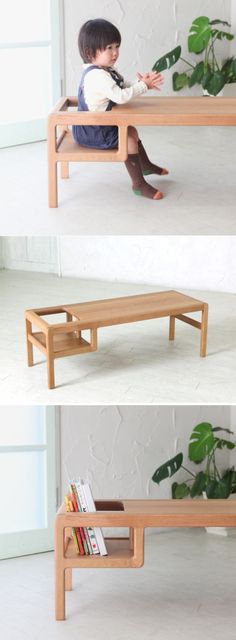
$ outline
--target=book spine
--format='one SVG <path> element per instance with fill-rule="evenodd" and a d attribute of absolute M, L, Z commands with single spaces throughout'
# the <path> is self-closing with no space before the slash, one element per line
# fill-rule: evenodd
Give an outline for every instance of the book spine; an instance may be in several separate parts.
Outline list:
<path fill-rule="evenodd" d="M 83 544 L 83 534 L 80 527 L 76 527 L 75 532 L 77 537 L 80 553 L 82 555 L 86 554 L 85 553 L 84 547 Z M 74 492 L 73 485 L 70 485 L 71 493 L 71 498 L 73 505 L 74 511 L 77 511 L 78 513 L 78 507 L 76 499 L 76 496 Z"/>
<path fill-rule="evenodd" d="M 90 550 L 89 537 L 87 531 L 85 527 L 81 527 L 80 529 L 82 540 L 84 551 L 86 555 L 88 555 L 93 552 Z M 78 509 L 78 511 L 82 512 L 82 507 L 80 502 L 80 498 L 78 494 L 77 487 L 77 483 L 72 483 L 71 487 L 75 496 Z"/>
<path fill-rule="evenodd" d="M 100 554 L 103 555 L 107 555 L 107 551 L 102 530 L 100 527 L 94 527 L 94 532 L 97 542 Z M 82 485 L 85 493 L 88 507 L 88 511 L 93 512 L 97 511 L 96 510 L 95 504 L 94 502 L 93 497 L 90 486 L 87 482 L 86 484 Z"/>
<path fill-rule="evenodd" d="M 76 483 L 76 488 L 78 499 L 80 504 L 81 512 L 86 512 L 87 510 L 82 488 L 80 483 Z M 91 555 L 94 553 L 92 544 L 91 539 L 90 527 L 84 527 L 88 548 Z"/>
<path fill-rule="evenodd" d="M 77 553 L 80 554 L 80 550 L 76 534 L 76 530 L 73 526 L 71 529 L 71 533 Z M 65 501 L 67 513 L 68 512 L 74 511 L 73 506 L 68 496 L 65 496 Z"/>
<path fill-rule="evenodd" d="M 85 483 L 81 484 L 81 489 L 83 493 L 85 502 L 86 504 L 86 511 L 89 512 L 95 512 L 96 510 L 95 506 L 91 492 L 89 485 Z M 93 553 L 96 554 L 100 554 L 100 550 L 97 539 L 96 534 L 96 528 L 92 527 L 90 529 L 91 543 L 93 547 Z M 91 498 L 90 496 L 91 493 Z"/>

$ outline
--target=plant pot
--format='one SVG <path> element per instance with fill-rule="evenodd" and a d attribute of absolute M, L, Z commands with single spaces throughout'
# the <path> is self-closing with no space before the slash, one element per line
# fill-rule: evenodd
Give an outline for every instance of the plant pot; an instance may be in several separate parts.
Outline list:
<path fill-rule="evenodd" d="M 205 527 L 206 532 L 211 534 L 218 535 L 226 537 L 227 536 L 235 536 L 236 534 L 236 527 Z M 228 499 L 229 500 L 235 500 L 236 498 L 236 494 L 231 494 Z M 203 498 L 207 500 L 208 499 L 205 492 L 203 492 Z"/>
<path fill-rule="evenodd" d="M 217 95 L 218 96 L 213 96 L 213 94 L 210 94 L 207 90 L 203 90 L 203 94 L 204 96 L 213 97 L 236 97 L 236 82 L 234 82 L 232 83 L 226 84 L 223 88 Z"/>
<path fill-rule="evenodd" d="M 203 96 L 210 97 L 218 97 L 223 96 L 223 90 L 220 91 L 217 95 L 218 96 L 214 96 L 214 95 L 209 93 L 206 89 L 203 89 Z"/>

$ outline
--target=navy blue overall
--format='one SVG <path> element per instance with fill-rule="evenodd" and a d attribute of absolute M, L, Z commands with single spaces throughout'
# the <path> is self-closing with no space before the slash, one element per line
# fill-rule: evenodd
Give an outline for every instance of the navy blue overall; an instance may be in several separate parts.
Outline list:
<path fill-rule="evenodd" d="M 72 129 L 73 136 L 76 142 L 83 146 L 93 148 L 103 149 L 118 148 L 118 130 L 117 126 L 108 126 L 74 125 Z M 89 110 L 84 97 L 84 78 L 91 70 L 99 68 L 97 65 L 91 65 L 90 67 L 86 68 L 82 75 L 78 92 L 78 111 L 87 111 Z M 109 69 L 109 72 L 117 85 L 121 87 L 123 84 L 123 79 L 115 70 Z M 115 103 L 110 100 L 106 109 L 106 111 L 111 110 Z"/>

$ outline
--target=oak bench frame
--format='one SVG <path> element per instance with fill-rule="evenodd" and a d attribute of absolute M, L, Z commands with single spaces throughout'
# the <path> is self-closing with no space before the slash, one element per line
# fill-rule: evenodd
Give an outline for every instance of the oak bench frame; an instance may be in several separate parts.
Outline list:
<path fill-rule="evenodd" d="M 77 98 L 64 96 L 58 102 L 48 118 L 48 191 L 49 207 L 58 207 L 57 182 L 57 164 L 61 163 L 61 178 L 69 178 L 69 162 L 124 162 L 127 158 L 127 134 L 128 126 L 236 126 L 236 98 L 217 97 L 213 98 L 201 97 L 151 97 L 137 98 L 124 105 L 117 105 L 109 112 L 80 112 L 76 111 L 78 104 Z M 105 150 L 87 149 L 74 142 L 68 127 L 74 125 L 114 125 L 118 127 L 118 150 Z"/>
<path fill-rule="evenodd" d="M 200 357 L 206 357 L 208 318 L 208 304 L 175 291 L 167 291 L 154 294 L 145 294 L 134 296 L 129 296 L 73 305 L 66 305 L 25 310 L 27 354 L 28 367 L 33 366 L 33 345 L 45 354 L 47 360 L 48 388 L 52 390 L 55 386 L 54 361 L 56 358 L 91 352 L 97 350 L 97 330 L 102 327 L 164 317 L 169 317 L 169 340 L 173 341 L 175 337 L 175 320 L 177 319 L 196 328 L 201 331 L 200 348 Z M 106 308 L 114 304 L 115 315 L 110 312 L 101 319 L 97 318 L 92 314 L 85 319 L 79 318 L 81 309 L 86 309 L 86 305 L 96 311 L 96 305 Z M 42 316 L 62 314 L 66 314 L 66 321 L 55 324 L 49 324 Z M 197 312 L 201 312 L 201 322 L 185 315 L 185 313 Z M 90 330 L 90 342 L 82 337 L 82 330 Z M 170 303 L 172 297 L 174 301 L 171 305 L 171 310 L 162 302 L 163 297 Z M 117 312 L 117 308 L 122 309 L 122 303 L 125 307 L 125 315 Z M 181 298 L 182 303 L 175 303 L 176 296 Z M 33 331 L 33 324 L 41 331 Z M 135 303 L 140 305 L 137 310 Z M 150 302 L 150 309 L 147 307 Z"/>
<path fill-rule="evenodd" d="M 104 500 L 96 502 L 97 511 L 93 513 L 67 513 L 64 504 L 60 507 L 57 513 L 55 523 L 55 612 L 56 620 L 65 620 L 65 592 L 72 590 L 72 568 L 137 568 L 142 566 L 144 562 L 144 538 L 145 528 L 158 527 L 236 527 L 236 502 L 224 500 L 194 500 L 190 501 L 178 500 Z M 105 538 L 108 556 L 92 555 L 81 556 L 76 553 L 71 534 L 71 527 L 88 527 L 86 526 L 115 528 L 124 527 L 129 529 L 129 537 L 123 537 Z"/>

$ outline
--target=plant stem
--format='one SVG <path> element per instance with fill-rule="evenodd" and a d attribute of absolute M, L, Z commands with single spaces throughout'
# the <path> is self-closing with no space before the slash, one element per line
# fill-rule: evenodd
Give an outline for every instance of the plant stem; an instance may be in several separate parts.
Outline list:
<path fill-rule="evenodd" d="M 184 61 L 187 65 L 188 64 L 194 71 L 195 67 L 194 66 L 182 57 L 180 57 L 180 60 Z"/>
<path fill-rule="evenodd" d="M 196 475 L 191 472 L 185 467 L 182 465 L 181 466 L 182 468 L 189 473 L 192 477 L 196 478 Z"/>
<path fill-rule="evenodd" d="M 207 55 L 208 60 L 209 58 L 210 53 L 212 53 L 212 57 L 213 71 L 215 71 L 215 64 L 219 72 L 219 65 L 218 65 L 214 50 L 214 45 L 217 39 L 217 34 L 213 40 L 213 37 L 212 36 L 211 44 L 208 51 L 208 57 Z"/>

